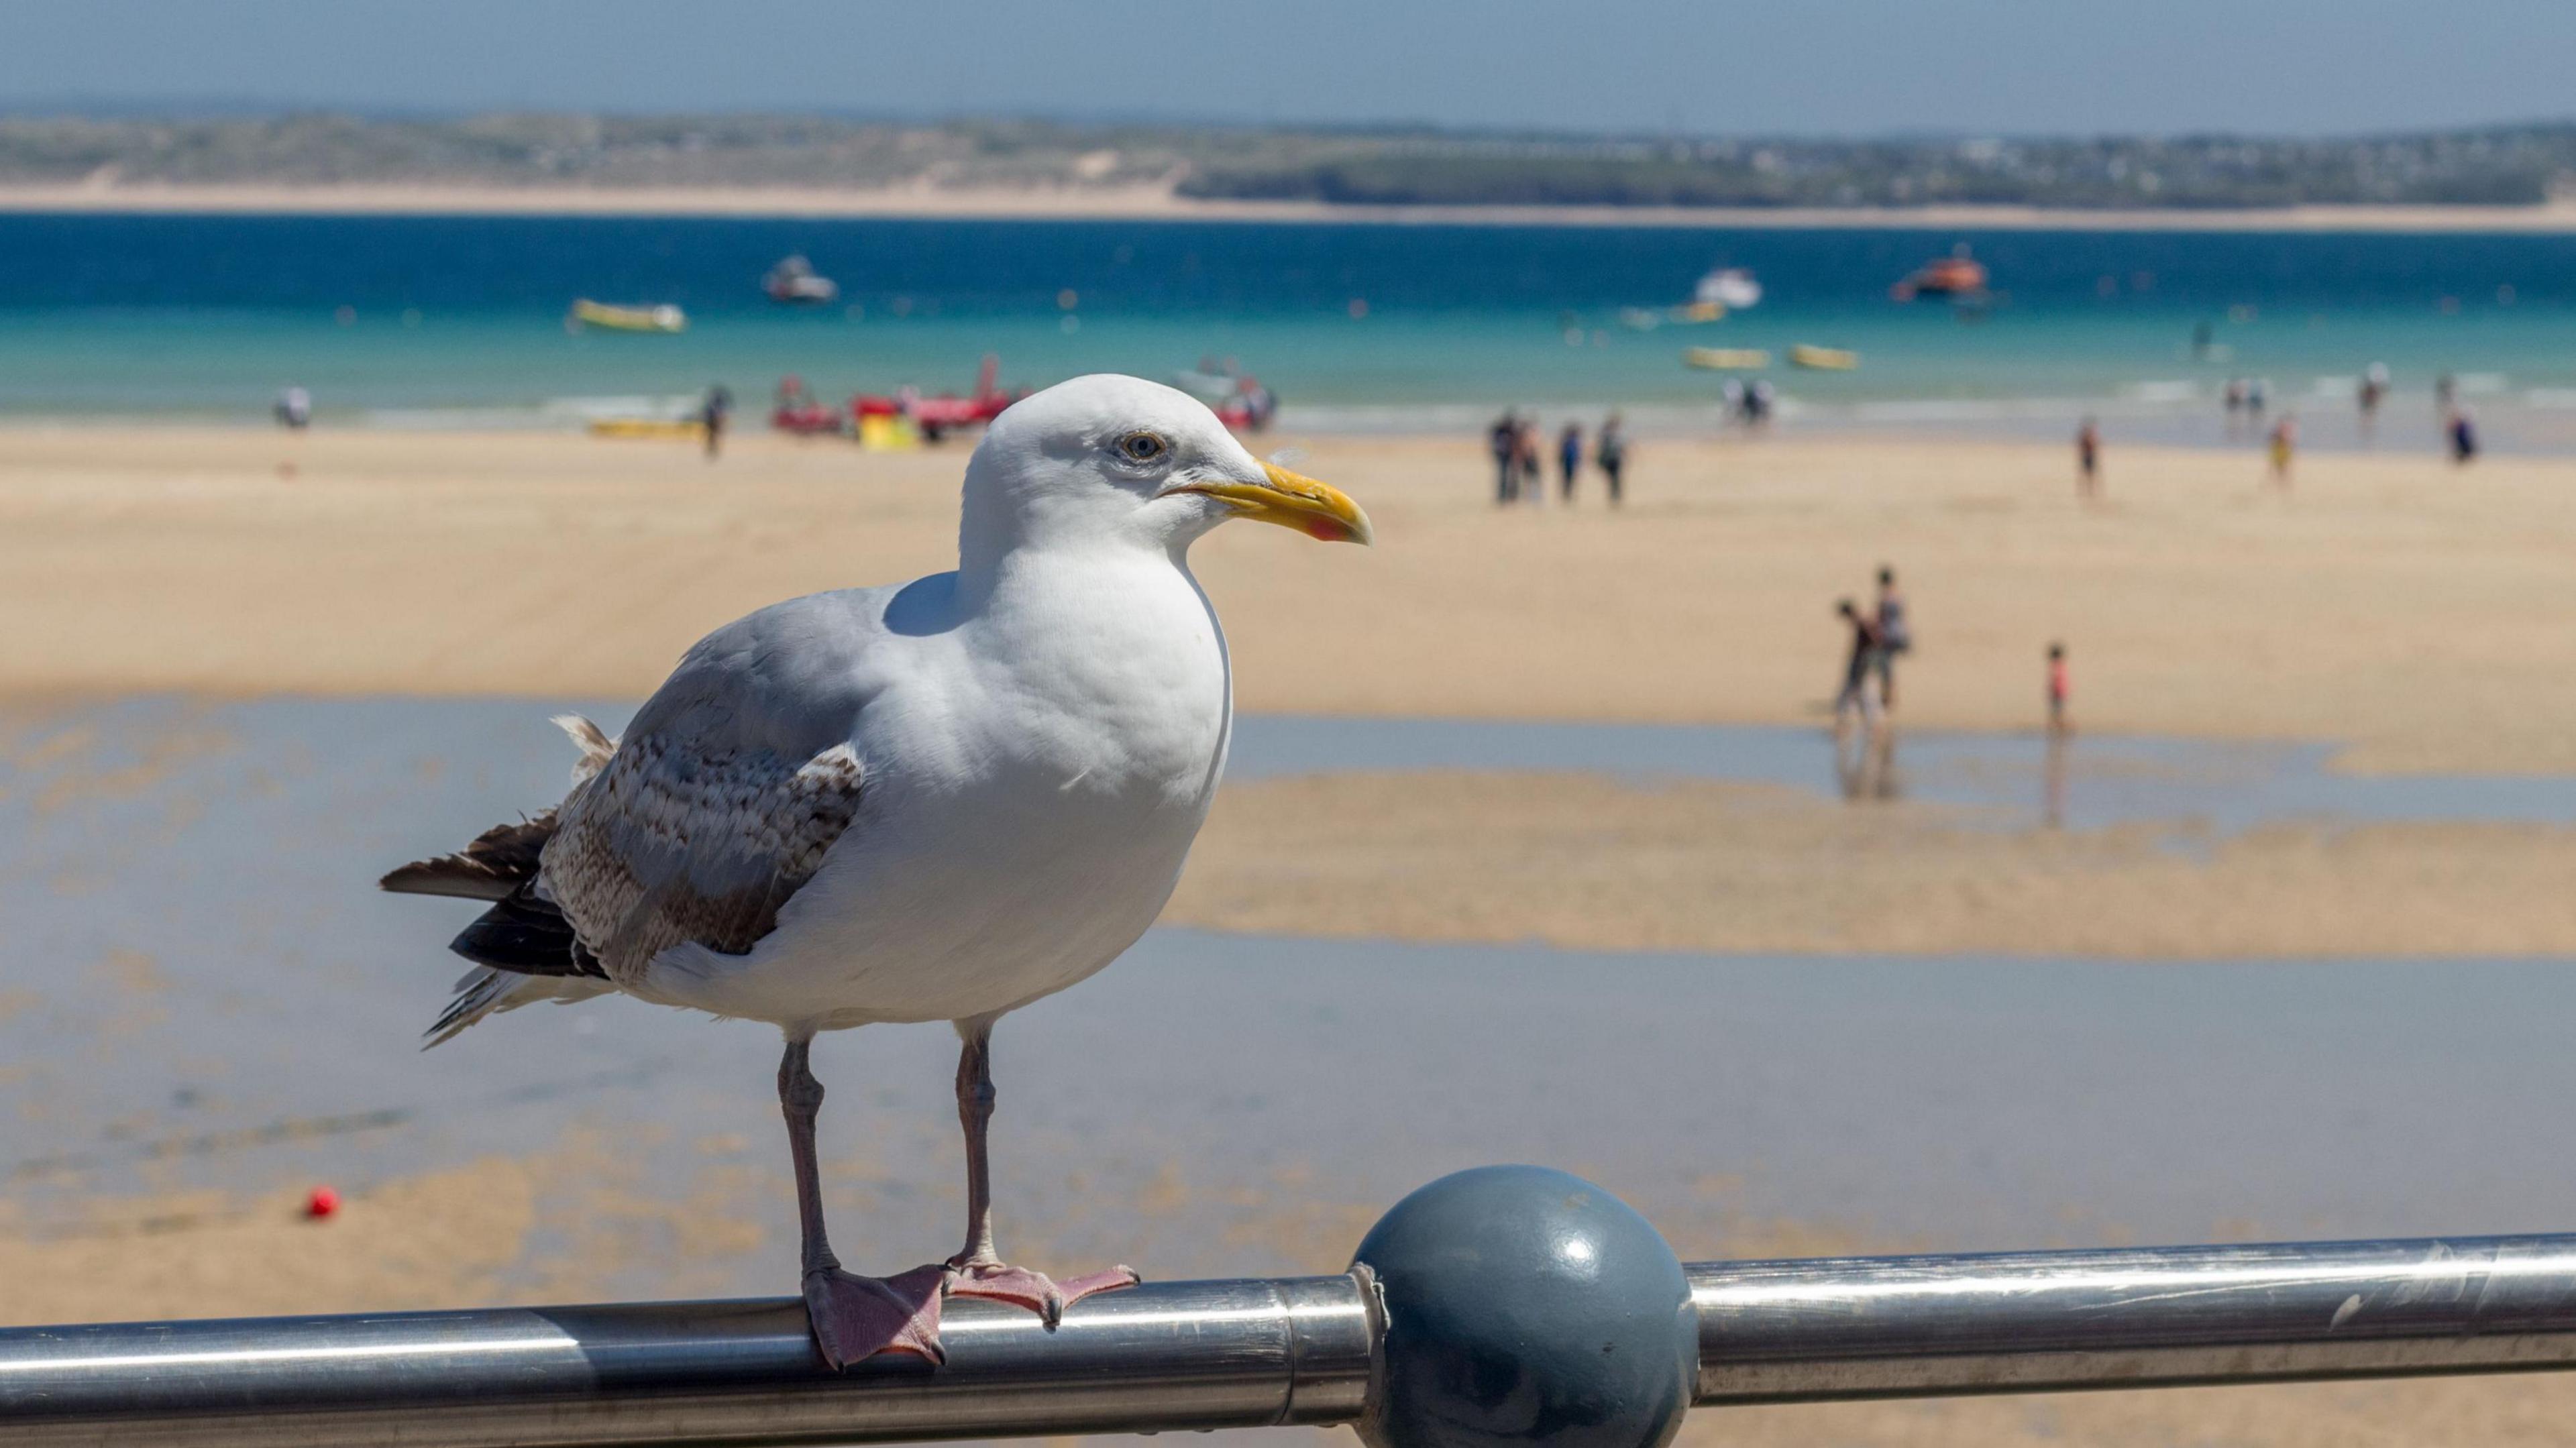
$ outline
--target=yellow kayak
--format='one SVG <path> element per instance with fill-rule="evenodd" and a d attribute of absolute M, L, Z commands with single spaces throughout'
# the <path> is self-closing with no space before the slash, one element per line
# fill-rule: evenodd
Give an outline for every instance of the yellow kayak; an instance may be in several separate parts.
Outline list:
<path fill-rule="evenodd" d="M 686 329 L 687 319 L 681 308 L 670 304 L 628 306 L 605 304 L 581 298 L 573 304 L 568 320 L 572 324 L 618 331 L 649 333 L 679 333 Z"/>
<path fill-rule="evenodd" d="M 704 436 L 704 425 L 696 420 L 683 420 L 640 418 L 601 418 L 588 423 L 588 434 L 597 437 L 631 439 L 679 439 L 698 440 Z"/>
<path fill-rule="evenodd" d="M 1684 350 L 1683 359 L 1687 366 L 1709 370 L 1762 370 L 1770 364 L 1770 352 L 1761 349 L 1694 347 Z"/>
<path fill-rule="evenodd" d="M 1844 371 L 1855 370 L 1860 364 L 1859 353 L 1852 351 L 1797 343 L 1788 350 L 1791 365 L 1805 369 Z"/>

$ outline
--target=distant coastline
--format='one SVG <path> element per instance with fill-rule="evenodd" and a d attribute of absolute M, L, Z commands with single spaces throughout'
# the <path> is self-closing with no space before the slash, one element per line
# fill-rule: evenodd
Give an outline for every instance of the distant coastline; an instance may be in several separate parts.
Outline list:
<path fill-rule="evenodd" d="M 2576 201 L 2530 205 L 2310 205 L 2221 209 L 2066 209 L 2011 205 L 1935 205 L 1919 207 L 1694 207 L 1595 205 L 1394 205 L 1200 198 L 1179 195 L 1170 185 L 1021 187 L 539 186 L 472 184 L 87 183 L 0 184 L 0 214 L 535 215 L 907 218 L 1799 229 L 2266 232 L 2576 233 Z"/>

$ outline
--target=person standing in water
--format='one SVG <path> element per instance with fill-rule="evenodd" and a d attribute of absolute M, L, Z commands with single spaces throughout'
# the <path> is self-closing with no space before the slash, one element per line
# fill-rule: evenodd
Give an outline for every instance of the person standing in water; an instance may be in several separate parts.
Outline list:
<path fill-rule="evenodd" d="M 1871 665 L 1879 684 L 1878 703 L 1881 710 L 1892 710 L 1895 700 L 1893 665 L 1896 656 L 1910 651 L 1911 637 L 1904 598 L 1895 581 L 1892 567 L 1882 565 L 1877 574 L 1877 595 L 1872 625 L 1876 641 Z"/>
<path fill-rule="evenodd" d="M 2297 445 L 2297 421 L 2294 413 L 2285 413 L 2270 430 L 2268 450 L 2272 481 L 2286 492 L 2291 484 L 2291 473 Z"/>
<path fill-rule="evenodd" d="M 1607 416 L 1595 435 L 1594 452 L 1595 461 L 1605 478 L 1608 501 L 1614 507 L 1621 504 L 1626 443 L 1621 415 L 1615 411 Z"/>
<path fill-rule="evenodd" d="M 2079 470 L 2079 497 L 2089 501 L 2100 497 L 2099 470 L 2101 439 L 2096 420 L 2088 416 L 2083 419 L 2076 435 L 2076 447 Z"/>
<path fill-rule="evenodd" d="M 2048 730 L 2052 738 L 2061 737 L 2071 730 L 2071 722 L 2068 715 L 2071 692 L 2065 645 L 2061 642 L 2051 641 L 2046 650 L 2046 694 L 2048 714 Z"/>
<path fill-rule="evenodd" d="M 1853 599 L 1846 597 L 1837 601 L 1836 612 L 1852 632 L 1842 685 L 1834 704 L 1834 729 L 1841 736 L 1855 710 L 1865 727 L 1875 730 L 1879 717 L 1879 701 L 1869 686 L 1880 649 L 1880 639 L 1874 622 L 1860 613 Z"/>
<path fill-rule="evenodd" d="M 1568 505 L 1572 503 L 1584 452 L 1583 432 L 1579 423 L 1569 421 L 1563 426 L 1558 439 L 1558 454 L 1561 500 Z"/>

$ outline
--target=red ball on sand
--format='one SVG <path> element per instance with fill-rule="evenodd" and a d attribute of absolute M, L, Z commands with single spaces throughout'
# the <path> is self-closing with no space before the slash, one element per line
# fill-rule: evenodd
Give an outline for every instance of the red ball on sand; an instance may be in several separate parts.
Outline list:
<path fill-rule="evenodd" d="M 340 1206 L 340 1196 L 331 1186 L 315 1186 L 309 1193 L 304 1214 L 311 1219 L 323 1219 L 334 1215 Z"/>

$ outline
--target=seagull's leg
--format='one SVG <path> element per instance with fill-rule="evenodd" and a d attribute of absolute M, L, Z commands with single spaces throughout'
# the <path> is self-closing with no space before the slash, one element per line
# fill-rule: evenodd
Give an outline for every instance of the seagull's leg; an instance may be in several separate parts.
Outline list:
<path fill-rule="evenodd" d="M 958 1024 L 963 1043 L 956 1081 L 957 1102 L 965 1139 L 968 1174 L 968 1235 L 966 1248 L 950 1260 L 949 1292 L 1011 1303 L 1039 1314 L 1048 1327 L 1056 1326 L 1066 1305 L 1093 1293 L 1136 1285 L 1141 1279 L 1132 1269 L 1122 1266 L 1057 1283 L 1041 1273 L 1004 1264 L 994 1247 L 987 1134 L 997 1095 L 990 1074 L 990 1021 Z"/>
<path fill-rule="evenodd" d="M 928 1265 L 884 1280 L 843 1273 L 826 1237 L 816 1150 L 815 1123 L 825 1092 L 808 1065 L 810 1038 L 790 1038 L 779 1070 L 779 1093 L 793 1155 L 802 1241 L 802 1290 L 814 1336 L 825 1360 L 837 1370 L 883 1351 L 908 1352 L 941 1362 L 945 1358 L 938 1337 L 942 1268 Z"/>

